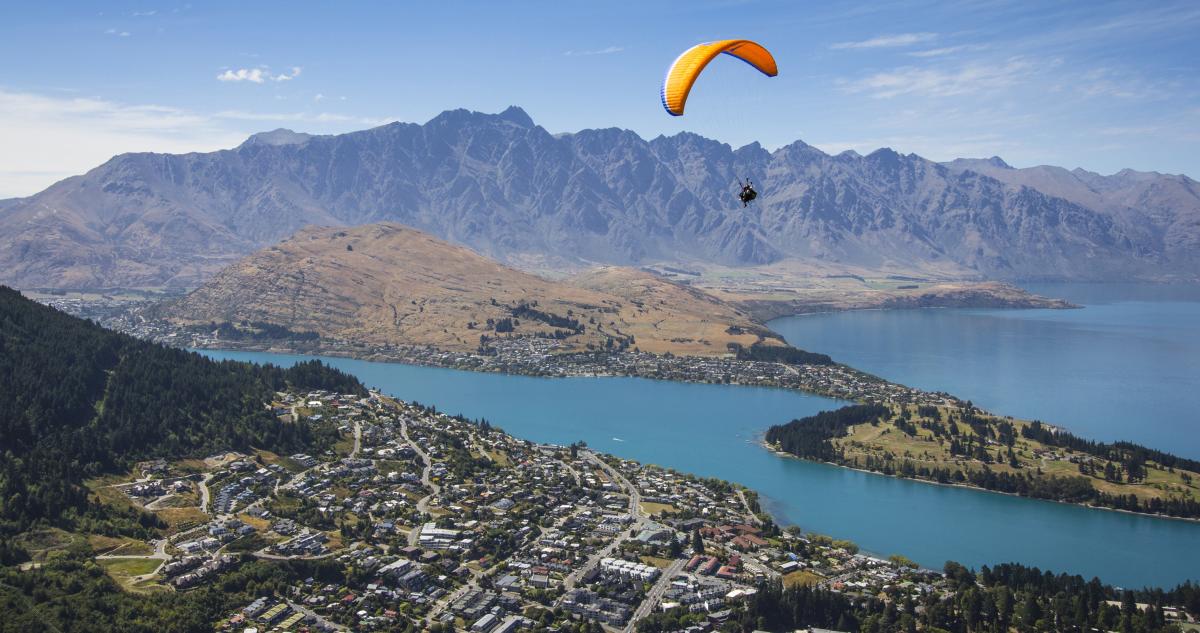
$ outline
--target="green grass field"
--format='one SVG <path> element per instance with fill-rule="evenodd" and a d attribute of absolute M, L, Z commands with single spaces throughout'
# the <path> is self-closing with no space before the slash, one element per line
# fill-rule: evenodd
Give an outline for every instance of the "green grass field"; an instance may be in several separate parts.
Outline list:
<path fill-rule="evenodd" d="M 279 465 L 290 472 L 295 473 L 301 472 L 306 469 L 304 466 L 287 457 L 278 455 L 269 451 L 259 449 L 254 452 L 261 458 L 264 463 L 271 465 Z M 351 440 L 350 449 L 353 445 Z"/>
<path fill-rule="evenodd" d="M 785 587 L 800 586 L 813 586 L 825 579 L 824 578 L 812 572 L 805 570 L 799 570 L 788 574 L 783 577 L 783 582 Z"/>
<path fill-rule="evenodd" d="M 153 553 L 153 548 L 146 542 L 134 539 L 121 537 L 112 537 L 96 534 L 87 536 L 87 541 L 96 554 L 141 555 Z"/>
<path fill-rule="evenodd" d="M 654 502 L 641 502 L 640 505 L 642 511 L 649 515 L 654 516 L 661 514 L 664 512 L 674 512 L 678 509 L 673 505 Z"/>
<path fill-rule="evenodd" d="M 160 559 L 142 558 L 116 558 L 114 559 L 97 559 L 97 563 L 116 581 L 125 589 L 133 591 L 144 591 L 152 589 L 147 584 L 134 580 L 138 577 L 153 573 L 164 562 Z"/>

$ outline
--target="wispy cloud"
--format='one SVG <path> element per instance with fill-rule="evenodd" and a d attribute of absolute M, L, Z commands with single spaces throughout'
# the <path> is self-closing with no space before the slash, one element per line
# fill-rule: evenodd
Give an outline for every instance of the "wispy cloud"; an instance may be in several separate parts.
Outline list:
<path fill-rule="evenodd" d="M 1194 6 L 1184 7 L 1169 4 L 1157 5 L 1149 4 L 1144 6 L 1134 3 L 1128 13 L 1050 32 L 1047 36 L 1064 41 L 1075 41 L 1087 37 L 1109 37 L 1118 34 L 1143 36 L 1150 33 L 1191 28 L 1200 23 L 1200 10 Z"/>
<path fill-rule="evenodd" d="M 133 11 L 130 15 L 134 17 L 148 17 L 156 15 L 159 12 L 156 10 L 145 10 L 141 11 Z"/>
<path fill-rule="evenodd" d="M 120 30 L 114 28 L 110 28 L 105 31 L 105 34 L 120 37 L 128 37 L 132 34 L 128 31 Z"/>
<path fill-rule="evenodd" d="M 909 94 L 939 97 L 954 96 L 1008 87 L 1018 82 L 1034 68 L 1033 62 L 1020 58 L 1012 58 L 1002 63 L 973 63 L 951 70 L 907 66 L 890 71 L 877 73 L 861 79 L 838 82 L 845 91 L 853 93 L 864 93 L 875 98 L 889 98 Z"/>
<path fill-rule="evenodd" d="M 1142 126 L 1112 126 L 1100 128 L 1091 133 L 1102 136 L 1143 136 L 1156 135 L 1162 131 L 1162 127 L 1155 125 L 1144 125 Z"/>
<path fill-rule="evenodd" d="M 1024 148 L 1024 144 L 1000 134 L 985 133 L 987 134 L 963 135 L 954 134 L 940 135 L 908 135 L 884 136 L 873 138 L 815 143 L 816 147 L 829 154 L 836 154 L 849 150 L 865 155 L 884 147 L 889 147 L 901 153 L 914 153 L 935 161 L 944 161 L 966 156 L 985 156 L 1011 152 Z"/>
<path fill-rule="evenodd" d="M 287 82 L 301 75 L 302 67 L 293 67 L 289 72 L 274 74 L 266 67 L 253 68 L 226 69 L 216 76 L 217 80 L 224 82 L 246 82 L 258 84 L 269 82 Z"/>
<path fill-rule="evenodd" d="M 1082 73 L 1075 82 L 1074 91 L 1088 97 L 1110 97 L 1131 100 L 1153 100 L 1170 98 L 1177 86 L 1170 82 L 1152 81 L 1133 73 L 1119 71 L 1111 68 L 1101 67 Z"/>
<path fill-rule="evenodd" d="M 980 45 L 958 45 L 956 46 L 943 47 L 909 52 L 905 54 L 912 57 L 924 58 L 939 57 L 951 55 L 962 52 L 975 51 L 982 50 L 987 47 Z"/>
<path fill-rule="evenodd" d="M 621 46 L 609 46 L 604 48 L 598 49 L 577 51 L 573 50 L 564 51 L 564 56 L 584 56 L 605 55 L 617 53 L 624 51 L 626 49 Z"/>
<path fill-rule="evenodd" d="M 174 152 L 207 151 L 235 145 L 246 136 L 206 117 L 179 109 L 156 105 L 128 105 L 95 98 L 65 97 L 0 90 L 0 137 L 6 140 L 0 147 L 0 198 L 35 193 L 63 177 L 84 172 L 118 153 L 134 151 L 153 151 Z"/>
<path fill-rule="evenodd" d="M 866 49 L 909 46 L 915 44 L 932 41 L 937 38 L 937 33 L 920 32 L 918 33 L 904 33 L 879 36 L 865 40 L 840 42 L 832 44 L 830 48 L 835 50 L 856 49 Z"/>
<path fill-rule="evenodd" d="M 289 81 L 300 76 L 302 69 L 301 67 L 292 67 L 290 72 L 279 74 L 274 77 L 274 81 L 279 82 Z"/>
<path fill-rule="evenodd" d="M 83 173 L 119 153 L 144 151 L 179 153 L 214 150 L 236 146 L 252 133 L 284 124 L 300 124 L 317 133 L 338 132 L 381 124 L 385 120 L 328 112 L 268 112 L 224 111 L 210 114 L 154 104 L 127 104 L 104 99 L 10 91 L 0 88 L 0 138 L 6 139 L 0 146 L 0 198 L 32 194 L 67 176 Z"/>
<path fill-rule="evenodd" d="M 218 119 L 263 122 L 263 121 L 276 122 L 339 123 L 351 123 L 369 126 L 375 126 L 387 123 L 390 119 L 382 118 L 363 117 L 329 112 L 310 113 L 306 112 L 255 112 L 239 110 L 225 110 L 214 113 L 212 117 Z"/>

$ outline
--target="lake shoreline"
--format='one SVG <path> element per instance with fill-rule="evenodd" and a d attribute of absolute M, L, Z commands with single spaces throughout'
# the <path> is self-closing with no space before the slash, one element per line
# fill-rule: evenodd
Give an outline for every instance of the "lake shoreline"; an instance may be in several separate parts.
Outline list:
<path fill-rule="evenodd" d="M 1081 310 L 1014 310 L 992 309 L 942 310 L 857 310 L 798 315 L 773 320 L 765 324 L 795 347 L 812 347 L 858 369 L 918 388 L 949 392 L 982 408 L 1023 419 L 1049 421 L 1082 437 L 1108 442 L 1124 441 L 1165 449 L 1177 456 L 1200 460 L 1200 442 L 1194 414 L 1200 380 L 1200 284 L 1033 283 L 1025 287 L 1041 295 L 1061 297 L 1085 308 Z"/>
<path fill-rule="evenodd" d="M 499 367 L 465 367 L 442 362 L 420 362 L 437 356 L 414 358 L 403 356 L 394 358 L 384 354 L 358 354 L 345 350 L 322 350 L 314 354 L 375 363 L 396 364 L 505 375 L 541 378 L 635 378 L 685 384 L 705 384 L 772 388 L 796 391 L 800 393 L 860 403 L 868 403 L 876 400 L 844 394 L 808 389 L 801 386 L 783 385 L 770 381 L 723 382 L 680 376 L 667 377 L 636 372 L 602 371 L 555 373 L 547 371 L 537 372 L 515 372 Z M 833 466 L 924 483 L 997 493 L 1019 498 L 1034 499 L 1087 508 L 1108 510 L 1152 518 L 1174 519 L 1196 523 L 1200 519 L 1148 513 L 1097 505 L 1032 497 L 965 484 L 939 482 L 917 477 L 904 477 L 828 462 Z M 833 365 L 866 379 L 908 390 L 907 398 L 882 400 L 890 404 L 933 404 L 964 407 L 964 401 L 948 394 L 938 392 L 932 393 L 903 386 L 841 364 Z M 294 348 L 273 345 L 266 349 L 253 349 L 259 346 L 197 348 L 218 351 L 281 353 L 313 356 L 314 352 L 301 351 Z M 730 360 L 727 362 L 760 365 L 779 365 L 790 371 L 798 371 L 797 367 L 823 367 L 807 365 L 798 366 L 781 363 L 770 363 Z M 1062 430 L 1070 430 L 1058 425 L 1043 423 L 1047 427 Z M 804 459 L 785 453 L 781 453 L 797 459 Z"/>
<path fill-rule="evenodd" d="M 1125 586 L 1170 585 L 1194 576 L 1187 561 L 1174 554 L 1197 537 L 1197 525 L 1147 520 L 1132 514 L 1093 513 L 1064 504 L 1031 505 L 1009 496 L 979 495 L 971 490 L 940 489 L 801 460 L 779 460 L 754 442 L 766 426 L 849 404 L 786 389 L 644 380 L 628 377 L 565 382 L 487 372 L 477 372 L 327 357 L 322 360 L 391 395 L 476 419 L 485 419 L 505 432 L 537 442 L 565 445 L 582 440 L 593 450 L 744 486 L 759 493 L 762 509 L 781 525 L 800 525 L 807 531 L 852 540 L 870 554 L 902 553 L 925 567 L 937 569 L 948 559 L 976 567 L 1012 561 L 1110 579 Z M 209 357 L 288 366 L 311 358 L 247 352 L 202 352 Z M 929 520 L 964 528 L 953 533 L 929 533 Z M 1039 534 L 1036 544 L 1017 534 Z M 878 517 L 893 517 L 880 525 Z"/>
<path fill-rule="evenodd" d="M 820 365 L 737 359 L 732 357 L 662 356 L 646 352 L 599 352 L 560 354 L 546 353 L 530 358 L 503 358 L 443 350 L 430 347 L 407 346 L 366 350 L 350 349 L 344 344 L 297 346 L 278 341 L 240 344 L 230 341 L 193 341 L 184 345 L 172 344 L 183 349 L 338 357 L 368 362 L 389 363 L 495 374 L 549 378 L 628 377 L 667 382 L 777 388 L 846 401 L 859 402 L 885 401 L 899 403 L 962 406 L 964 401 L 948 393 L 923 390 L 896 383 L 842 363 Z"/>
<path fill-rule="evenodd" d="M 380 358 L 376 355 L 358 355 L 351 352 L 333 353 L 323 351 L 316 355 L 337 357 L 374 363 L 394 364 L 504 375 L 545 378 L 637 378 L 667 382 L 689 384 L 706 384 L 773 388 L 796 391 L 804 394 L 835 398 L 855 402 L 865 402 L 861 399 L 854 399 L 793 387 L 751 382 L 720 382 L 700 380 L 685 380 L 633 373 L 603 372 L 559 374 L 547 373 L 527 373 L 506 371 L 500 368 L 467 368 L 436 363 L 413 362 L 388 358 Z M 939 482 L 916 477 L 900 477 L 866 469 L 829 462 L 814 462 L 867 473 L 901 479 L 906 479 L 919 483 L 939 485 L 1000 494 L 1017 498 L 1031 499 L 1087 508 L 1107 510 L 1158 519 L 1173 519 L 1200 524 L 1200 519 L 1131 511 L 1118 508 L 1032 497 L 965 484 Z M 315 354 L 276 346 L 266 350 L 222 347 L 216 348 L 197 348 L 212 351 L 276 353 L 310 356 Z M 759 437 L 758 444 L 777 455 L 813 462 L 772 448 Z M 884 382 L 888 381 L 845 367 L 852 371 Z M 963 401 L 949 396 L 959 407 Z M 1054 425 L 1045 424 L 1050 427 L 1063 429 Z"/>
<path fill-rule="evenodd" d="M 1136 512 L 1119 508 L 1026 496 L 1015 493 L 989 489 L 964 483 L 941 482 L 917 477 L 903 477 L 899 475 L 885 473 L 860 467 L 846 465 L 833 462 L 807 459 L 776 448 L 761 438 L 756 443 L 762 448 L 778 457 L 812 463 L 827 465 L 847 470 L 899 480 L 911 481 L 922 484 L 984 492 L 1022 499 L 1047 502 L 1096 510 L 1102 510 L 1155 519 L 1175 520 L 1192 524 L 1200 524 L 1200 518 L 1179 517 L 1170 515 Z"/>

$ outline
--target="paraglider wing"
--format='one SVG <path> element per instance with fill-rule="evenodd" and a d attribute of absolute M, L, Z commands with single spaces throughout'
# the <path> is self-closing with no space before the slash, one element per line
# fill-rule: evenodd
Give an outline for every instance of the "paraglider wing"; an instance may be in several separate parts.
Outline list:
<path fill-rule="evenodd" d="M 689 49 L 679 56 L 668 70 L 661 92 L 662 103 L 667 112 L 674 116 L 681 116 L 689 93 L 697 78 L 707 65 L 718 55 L 724 53 L 741 59 L 766 75 L 772 77 L 777 75 L 778 71 L 775 60 L 769 51 L 753 41 L 735 39 L 699 44 Z"/>

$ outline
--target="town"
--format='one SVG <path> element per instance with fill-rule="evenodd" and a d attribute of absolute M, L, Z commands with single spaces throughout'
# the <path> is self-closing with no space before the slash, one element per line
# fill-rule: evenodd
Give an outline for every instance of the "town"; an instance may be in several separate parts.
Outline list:
<path fill-rule="evenodd" d="M 685 614 L 693 632 L 715 630 L 766 582 L 815 585 L 854 595 L 917 596 L 941 590 L 942 574 L 919 569 L 904 559 L 885 560 L 860 554 L 854 544 L 779 528 L 759 507 L 756 493 L 726 482 L 705 479 L 596 453 L 583 446 L 542 445 L 514 438 L 491 427 L 372 393 L 365 397 L 315 392 L 278 394 L 269 406 L 283 424 L 334 425 L 343 439 L 321 455 L 223 454 L 176 463 L 148 461 L 111 487 L 148 512 L 178 510 L 191 501 L 192 520 L 176 522 L 165 538 L 145 545 L 146 554 L 102 553 L 101 564 L 138 560 L 151 562 L 153 569 L 130 581 L 137 590 L 189 591 L 250 560 L 301 560 L 339 566 L 341 583 L 305 578 L 284 591 L 258 596 L 216 625 L 227 630 L 389 630 L 404 623 L 428 630 L 467 630 L 488 633 L 522 630 L 560 630 L 573 623 L 589 623 L 608 631 L 633 631 L 648 615 L 670 611 Z"/>
<path fill-rule="evenodd" d="M 105 327 L 141 338 L 182 348 L 262 351 L 332 356 L 468 370 L 550 377 L 628 376 L 670 381 L 763 386 L 798 390 L 834 398 L 864 402 L 946 406 L 959 406 L 963 403 L 950 394 L 926 391 L 893 383 L 840 364 L 798 364 L 737 359 L 734 355 L 707 357 L 651 353 L 637 350 L 581 352 L 565 352 L 562 343 L 551 338 L 525 337 L 495 337 L 485 347 L 473 352 L 460 352 L 419 345 L 372 345 L 359 341 L 325 338 L 287 339 L 222 339 L 217 332 L 180 327 L 170 322 L 143 317 L 144 309 L 152 303 L 140 297 L 125 300 L 115 297 L 97 299 L 49 295 L 37 299 L 68 313 L 95 320 Z"/>

